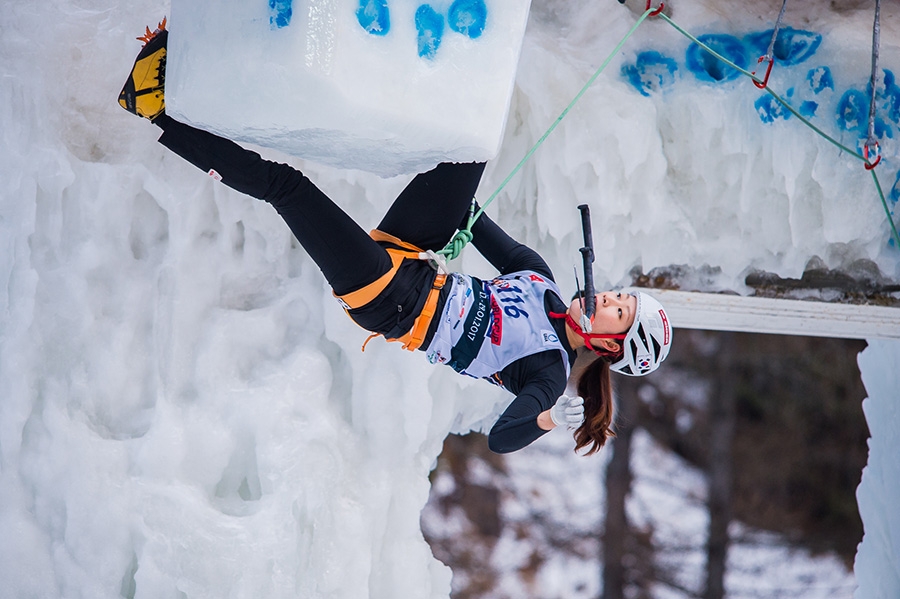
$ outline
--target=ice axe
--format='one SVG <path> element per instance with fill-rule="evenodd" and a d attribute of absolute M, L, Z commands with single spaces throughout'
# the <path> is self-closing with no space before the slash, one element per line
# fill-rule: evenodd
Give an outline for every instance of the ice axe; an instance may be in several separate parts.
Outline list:
<path fill-rule="evenodd" d="M 579 250 L 582 254 L 584 281 L 584 292 L 580 298 L 582 311 L 580 326 L 584 332 L 590 333 L 592 329 L 591 319 L 595 311 L 595 296 L 592 265 L 594 258 L 590 209 L 586 203 L 578 206 L 581 216 L 584 244 Z M 577 268 L 576 270 L 576 285 L 578 285 Z M 586 303 L 585 298 L 591 298 Z"/>

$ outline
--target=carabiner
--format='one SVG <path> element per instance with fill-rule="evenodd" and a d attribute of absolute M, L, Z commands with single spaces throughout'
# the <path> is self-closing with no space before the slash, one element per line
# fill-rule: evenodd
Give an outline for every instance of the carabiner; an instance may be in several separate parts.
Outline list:
<path fill-rule="evenodd" d="M 774 58 L 770 55 L 763 55 L 758 60 L 758 65 L 762 63 L 763 61 L 768 60 L 768 67 L 767 67 L 764 79 L 760 82 L 756 77 L 756 71 L 754 70 L 752 74 L 753 76 L 752 78 L 754 85 L 760 89 L 766 89 L 768 81 L 774 62 Z"/>
<path fill-rule="evenodd" d="M 866 170 L 871 170 L 875 168 L 880 162 L 881 158 L 880 146 L 877 141 L 870 142 L 868 140 L 864 147 L 864 155 L 866 163 L 865 166 Z M 877 157 L 874 162 L 869 162 L 869 150 L 870 146 L 874 146 Z"/>
<path fill-rule="evenodd" d="M 656 10 L 650 13 L 648 16 L 655 17 L 659 15 L 663 11 L 665 4 L 661 2 Z M 647 0 L 645 11 L 650 10 L 651 6 L 651 0 Z"/>

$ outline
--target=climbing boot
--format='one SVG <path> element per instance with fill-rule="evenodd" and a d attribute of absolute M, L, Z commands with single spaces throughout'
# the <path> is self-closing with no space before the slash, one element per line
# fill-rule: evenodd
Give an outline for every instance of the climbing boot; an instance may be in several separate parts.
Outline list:
<path fill-rule="evenodd" d="M 151 122 L 164 113 L 165 101 L 164 96 L 167 34 L 165 17 L 155 31 L 151 32 L 148 27 L 145 34 L 137 39 L 143 41 L 144 45 L 136 59 L 132 70 L 119 96 L 119 104 L 129 112 L 150 120 Z"/>

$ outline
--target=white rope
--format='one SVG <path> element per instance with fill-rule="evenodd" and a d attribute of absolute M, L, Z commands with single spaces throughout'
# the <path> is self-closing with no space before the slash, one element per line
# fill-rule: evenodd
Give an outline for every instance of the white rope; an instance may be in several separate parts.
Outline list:
<path fill-rule="evenodd" d="M 880 0 L 876 0 L 875 13 L 875 17 L 873 31 L 872 70 L 870 79 L 871 93 L 868 128 L 868 134 L 866 146 L 870 147 L 877 144 L 874 131 L 876 106 L 877 83 L 878 77 L 878 67 L 880 36 Z"/>
<path fill-rule="evenodd" d="M 774 47 L 778 33 L 782 23 L 786 8 L 787 0 L 783 0 L 783 4 L 776 22 L 772 37 L 766 54 L 764 58 L 772 61 L 774 57 Z"/>

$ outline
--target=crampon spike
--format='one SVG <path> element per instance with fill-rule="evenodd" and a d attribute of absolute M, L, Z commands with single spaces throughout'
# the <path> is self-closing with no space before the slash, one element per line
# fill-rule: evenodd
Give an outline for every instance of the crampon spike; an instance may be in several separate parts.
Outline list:
<path fill-rule="evenodd" d="M 145 35 L 135 38 L 138 40 L 144 42 L 144 46 L 148 43 L 153 39 L 161 32 L 166 30 L 167 17 L 164 17 L 155 30 L 151 31 L 147 25 Z"/>

